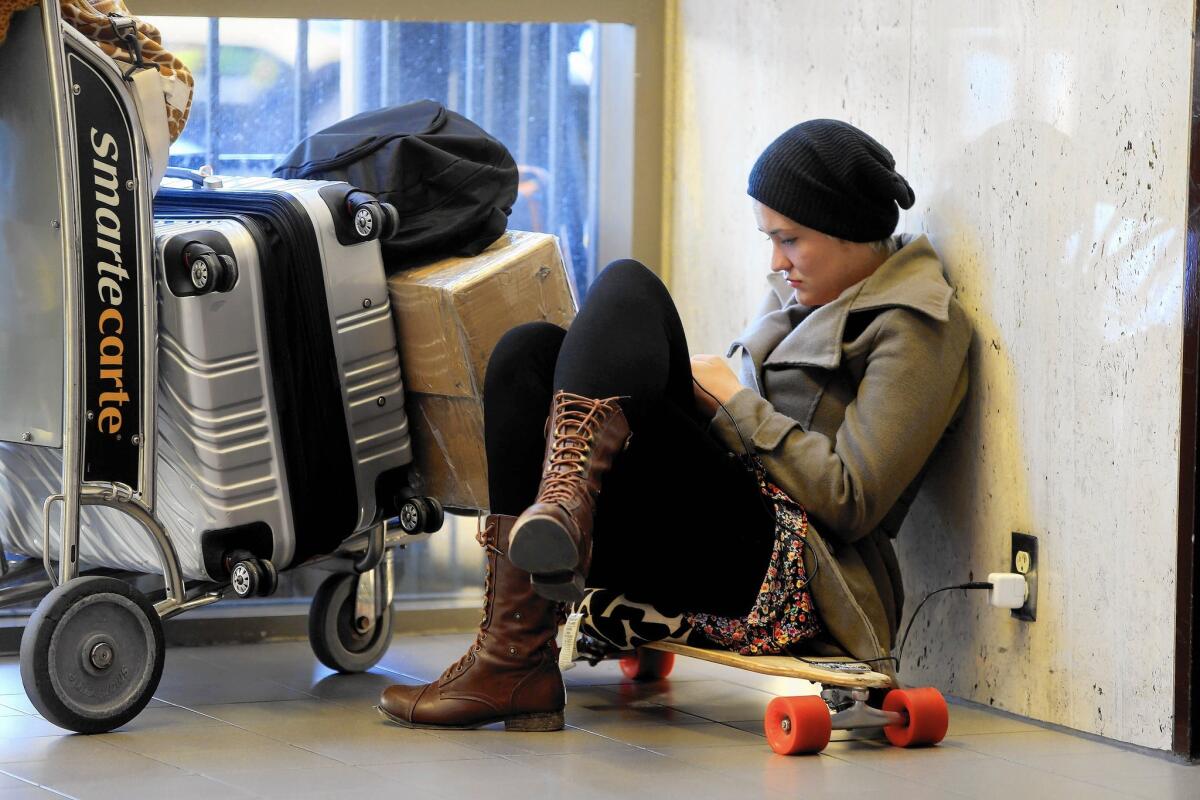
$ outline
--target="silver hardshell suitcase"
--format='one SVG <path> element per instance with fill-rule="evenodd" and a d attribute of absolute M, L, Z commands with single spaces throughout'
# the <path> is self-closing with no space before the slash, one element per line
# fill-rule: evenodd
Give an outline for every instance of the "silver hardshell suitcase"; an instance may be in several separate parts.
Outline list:
<path fill-rule="evenodd" d="M 394 496 L 404 485 L 403 469 L 412 459 L 399 362 L 378 241 L 373 238 L 344 245 L 338 241 L 331 210 L 319 193 L 340 186 L 319 181 L 229 180 L 238 190 L 199 189 L 166 194 L 154 232 L 159 291 L 159 513 L 178 554 L 185 579 L 220 580 L 228 575 L 227 552 L 247 551 L 282 570 L 313 556 L 328 555 L 349 535 L 368 529 L 399 508 Z M 0 451 L 0 491 L 8 549 L 17 553 L 40 554 L 40 504 L 16 501 L 52 494 L 62 468 L 58 451 L 5 445 Z M 83 521 L 100 534 L 82 538 L 80 559 L 84 566 L 153 572 L 159 555 L 132 519 L 87 509 Z M 309 224 L 291 250 L 316 247 L 308 264 L 269 269 L 267 262 L 285 249 L 269 242 L 284 235 L 271 229 L 270 212 L 219 210 L 258 203 L 260 194 L 273 194 Z M 320 290 L 325 297 L 306 297 L 308 308 L 276 308 L 291 320 L 269 320 L 267 312 L 286 270 L 311 269 L 310 291 Z M 324 344 L 333 357 L 287 339 L 289 323 Z M 314 381 L 325 377 L 325 404 L 321 408 Z M 195 287 L 202 278 L 215 284 L 207 293 Z M 329 443 L 339 437 L 348 445 L 339 451 Z"/>
<path fill-rule="evenodd" d="M 226 308 L 218 293 L 206 295 L 207 307 L 196 307 L 164 290 L 161 370 L 164 411 L 178 431 L 181 450 L 201 445 L 191 463 L 204 465 L 206 483 L 224 492 L 217 505 L 231 509 L 223 521 L 226 530 L 258 522 L 249 505 L 260 504 L 278 524 L 272 532 L 276 563 L 284 566 L 332 551 L 348 534 L 366 529 L 399 510 L 412 455 L 395 334 L 378 238 L 395 212 L 345 184 L 318 181 L 198 177 L 205 188 L 161 189 L 156 202 L 156 242 L 165 290 L 193 279 L 179 257 L 188 242 L 209 239 L 234 260 L 238 275 L 256 272 L 241 296 L 228 297 L 237 310 Z M 266 365 L 246 384 L 247 358 Z M 263 264 L 282 255 L 288 263 Z M 223 315 L 229 326 L 213 321 Z M 256 342 L 253 352 L 243 343 Z"/>

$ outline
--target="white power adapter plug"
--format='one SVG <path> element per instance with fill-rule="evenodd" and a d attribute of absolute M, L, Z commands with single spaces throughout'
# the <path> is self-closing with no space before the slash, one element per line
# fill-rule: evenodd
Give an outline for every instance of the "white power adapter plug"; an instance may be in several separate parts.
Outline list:
<path fill-rule="evenodd" d="M 991 605 L 999 608 L 1016 609 L 1024 605 L 1027 596 L 1028 588 L 1025 576 L 1017 573 L 990 573 L 987 578 L 988 583 L 992 583 L 992 588 L 989 593 L 989 601 Z"/>

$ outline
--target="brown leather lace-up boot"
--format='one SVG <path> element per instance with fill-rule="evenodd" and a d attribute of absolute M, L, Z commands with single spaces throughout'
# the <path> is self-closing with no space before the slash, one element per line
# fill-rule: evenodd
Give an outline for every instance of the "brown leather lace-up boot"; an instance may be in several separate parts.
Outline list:
<path fill-rule="evenodd" d="M 513 531 L 509 556 L 516 566 L 533 574 L 534 588 L 544 597 L 561 602 L 578 602 L 583 596 L 584 584 L 590 564 L 594 515 L 603 477 L 610 469 L 615 458 L 628 444 L 631 436 L 629 425 L 616 397 L 598 400 L 558 391 L 554 396 L 549 419 L 542 480 L 535 503 L 521 514 Z"/>
<path fill-rule="evenodd" d="M 552 731 L 564 728 L 565 689 L 557 661 L 556 633 L 559 621 L 559 605 L 538 596 L 532 589 L 529 574 L 514 567 L 505 555 L 515 517 L 491 514 L 478 538 L 487 551 L 484 617 L 472 647 L 433 683 L 416 686 L 392 685 L 383 691 L 378 708 L 388 720 L 410 728 L 472 729 L 503 720 L 506 730 L 529 731 Z"/>

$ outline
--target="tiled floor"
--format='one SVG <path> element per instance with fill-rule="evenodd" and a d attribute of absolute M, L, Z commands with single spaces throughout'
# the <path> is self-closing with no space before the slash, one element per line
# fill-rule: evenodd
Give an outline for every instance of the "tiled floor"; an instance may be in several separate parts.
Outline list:
<path fill-rule="evenodd" d="M 170 650 L 158 696 L 139 718 L 119 732 L 94 737 L 68 736 L 35 715 L 23 693 L 15 658 L 0 658 L 0 800 L 58 797 L 179 800 L 241 797 L 330 798 L 370 796 L 389 798 L 541 798 L 820 798 L 824 797 L 939 798 L 1200 798 L 1200 769 L 1034 726 L 972 707 L 952 706 L 950 735 L 940 747 L 905 752 L 873 740 L 840 738 L 822 756 L 784 757 L 772 754 L 761 733 L 761 714 L 774 693 L 797 693 L 804 685 L 680 659 L 669 682 L 636 686 L 623 682 L 615 662 L 568 671 L 567 730 L 554 733 L 505 733 L 501 729 L 442 733 L 406 730 L 385 724 L 371 708 L 381 688 L 391 682 L 431 679 L 463 651 L 468 635 L 399 638 L 379 668 L 361 676 L 334 676 L 316 663 L 305 642 Z"/>

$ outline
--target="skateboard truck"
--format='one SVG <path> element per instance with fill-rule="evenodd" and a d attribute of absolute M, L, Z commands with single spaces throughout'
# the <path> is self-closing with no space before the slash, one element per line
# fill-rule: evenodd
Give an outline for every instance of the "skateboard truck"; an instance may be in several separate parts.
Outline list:
<path fill-rule="evenodd" d="M 829 707 L 831 712 L 831 729 L 836 730 L 845 730 L 882 727 L 893 725 L 908 726 L 908 714 L 903 711 L 887 711 L 868 705 L 869 689 L 849 689 L 838 687 L 830 687 L 822 690 L 821 697 Z"/>
<path fill-rule="evenodd" d="M 835 672 L 856 673 L 867 673 L 873 671 L 866 664 L 854 662 L 840 662 L 830 661 L 820 664 L 824 668 Z"/>

